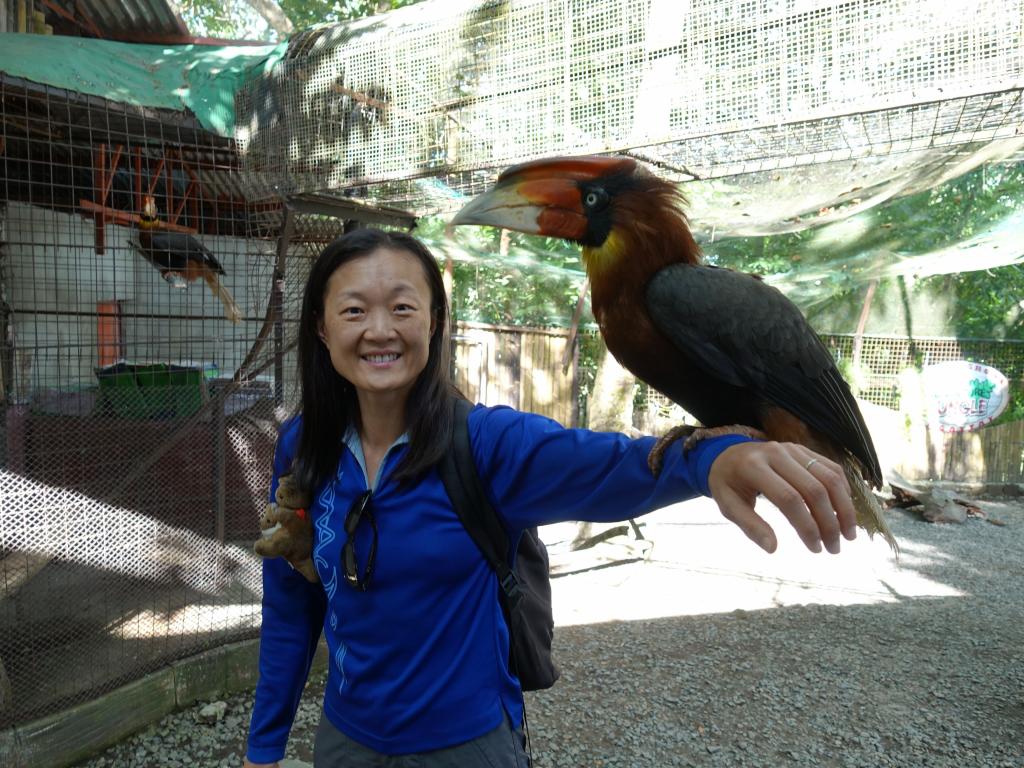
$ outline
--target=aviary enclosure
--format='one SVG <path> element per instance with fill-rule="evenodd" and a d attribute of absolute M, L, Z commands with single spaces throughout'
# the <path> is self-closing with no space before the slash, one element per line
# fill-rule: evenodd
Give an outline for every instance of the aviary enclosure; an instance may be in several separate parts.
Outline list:
<path fill-rule="evenodd" d="M 876 0 L 781 2 L 640 0 L 468 2 L 423 4 L 356 23 L 301 32 L 283 46 L 249 50 L 134 46 L 79 39 L 4 34 L 0 64 L 0 384 L 4 430 L 0 453 L 0 728 L 11 733 L 205 649 L 256 636 L 259 624 L 259 564 L 251 550 L 276 428 L 294 402 L 294 327 L 305 271 L 322 245 L 359 223 L 410 228 L 416 216 L 451 212 L 511 162 L 557 153 L 627 151 L 692 192 L 695 231 L 703 241 L 800 231 L 854 217 L 988 163 L 1024 160 L 1022 6 L 1019 0 L 933 3 L 927 0 Z M 573 391 L 561 372 L 569 333 L 463 327 L 458 349 L 461 384 L 487 402 L 509 402 L 573 421 Z M 911 354 L 896 341 L 853 330 L 832 339 L 837 355 L 864 360 L 884 385 Z M 855 286 L 921 269 L 908 255 L 892 249 L 841 276 Z M 190 73 L 192 101 L 169 107 L 151 81 L 133 91 L 134 75 L 158 79 L 163 66 Z M 970 245 L 970 257 L 991 267 L 1006 263 L 1001 229 Z M 839 266 L 825 261 L 801 267 L 797 289 L 814 293 Z M 972 354 L 969 347 L 949 340 L 918 344 L 937 360 Z M 432 240 L 445 259 L 474 258 L 470 241 Z M 89 75 L 89 66 L 124 73 L 116 88 Z M 180 248 L 210 254 L 191 266 L 174 260 Z M 240 76 L 218 90 L 202 90 L 231 70 Z M 1015 346 L 1006 374 L 1021 375 Z M 994 359 L 1013 345 L 975 351 Z"/>

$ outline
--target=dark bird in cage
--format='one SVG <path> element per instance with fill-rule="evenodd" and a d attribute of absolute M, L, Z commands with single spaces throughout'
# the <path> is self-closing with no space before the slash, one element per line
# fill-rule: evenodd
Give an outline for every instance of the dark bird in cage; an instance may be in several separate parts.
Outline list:
<path fill-rule="evenodd" d="M 228 289 L 220 282 L 219 275 L 225 275 L 225 271 L 212 252 L 195 238 L 185 232 L 161 231 L 154 197 L 146 195 L 139 223 L 137 249 L 160 273 L 163 278 L 176 287 L 185 287 L 187 283 L 200 279 L 204 281 L 213 295 L 223 304 L 226 318 L 235 323 L 241 321 L 242 313 Z"/>
<path fill-rule="evenodd" d="M 673 441 L 685 437 L 684 449 L 707 435 L 738 432 L 804 445 L 842 465 L 852 493 L 858 522 L 870 535 L 880 532 L 897 553 L 897 544 L 868 485 L 879 488 L 884 480 L 875 449 L 859 407 L 830 354 L 797 307 L 780 292 L 753 275 L 706 265 L 683 212 L 685 201 L 677 185 L 659 178 L 628 157 L 589 156 L 532 161 L 504 170 L 493 189 L 469 202 L 453 219 L 452 224 L 480 224 L 564 239 L 580 244 L 591 287 L 592 309 L 610 353 L 638 378 L 676 402 L 701 422 L 702 428 L 678 427 L 661 439 L 650 456 L 651 471 L 659 472 L 663 453 Z M 817 471 L 812 460 L 805 469 Z"/>

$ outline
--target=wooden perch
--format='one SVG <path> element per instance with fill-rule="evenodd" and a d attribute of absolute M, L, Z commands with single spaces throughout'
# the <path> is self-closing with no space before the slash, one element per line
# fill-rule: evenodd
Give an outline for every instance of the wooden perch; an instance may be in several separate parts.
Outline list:
<path fill-rule="evenodd" d="M 104 206 L 84 198 L 79 201 L 80 209 L 96 217 L 101 217 L 105 220 L 123 226 L 136 227 L 140 219 L 139 215 L 121 210 Z M 162 221 L 157 224 L 159 229 L 190 234 L 197 234 L 197 229 Z"/>

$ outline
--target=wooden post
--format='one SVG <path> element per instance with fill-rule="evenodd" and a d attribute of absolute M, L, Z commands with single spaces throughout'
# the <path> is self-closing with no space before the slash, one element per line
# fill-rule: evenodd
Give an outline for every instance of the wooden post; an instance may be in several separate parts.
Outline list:
<path fill-rule="evenodd" d="M 509 343 L 509 355 L 508 366 L 511 374 L 513 399 L 512 407 L 518 409 L 522 407 L 522 332 L 510 334 Z"/>
<path fill-rule="evenodd" d="M 5 468 L 11 472 L 19 474 L 24 474 L 26 467 L 25 455 L 26 423 L 28 416 L 28 405 L 20 404 L 9 404 L 6 408 L 4 413 L 5 425 Z"/>
<path fill-rule="evenodd" d="M 112 159 L 109 164 L 109 169 L 104 167 L 104 181 L 101 199 L 98 201 L 102 206 L 107 207 L 107 200 L 110 195 L 114 176 L 124 148 L 123 145 L 118 145 Z"/>
<path fill-rule="evenodd" d="M 205 227 L 200 226 L 200 215 L 199 196 L 201 192 L 201 187 L 196 179 L 194 194 L 190 197 L 189 202 L 191 225 L 200 232 L 205 232 Z"/>
<path fill-rule="evenodd" d="M 585 305 L 586 297 L 589 286 L 589 276 L 584 278 L 580 291 L 576 307 L 572 319 L 570 327 L 567 347 L 562 362 L 562 370 L 563 374 L 567 374 L 570 362 L 575 364 L 576 356 L 578 332 L 578 328 Z"/>
<path fill-rule="evenodd" d="M 122 357 L 121 310 L 120 302 L 117 300 L 97 301 L 97 365 L 101 368 L 114 363 Z"/>
<path fill-rule="evenodd" d="M 165 156 L 166 160 L 165 167 L 165 204 L 163 209 L 166 213 L 167 220 L 170 220 L 173 212 L 173 201 L 174 197 L 173 186 L 173 175 L 172 154 L 170 150 L 165 150 Z"/>
<path fill-rule="evenodd" d="M 143 192 L 141 147 L 134 147 L 135 161 L 134 177 L 135 185 L 135 213 L 141 215 L 143 206 Z"/>
<path fill-rule="evenodd" d="M 854 371 L 858 370 L 860 359 L 864 333 L 874 295 L 879 282 L 876 277 L 869 284 L 860 316 L 859 317 L 853 341 L 852 352 L 851 359 Z"/>
<path fill-rule="evenodd" d="M 103 255 L 105 251 L 105 224 L 106 218 L 102 208 L 103 203 L 102 195 L 106 185 L 105 179 L 106 169 L 106 144 L 100 144 L 94 153 L 94 198 L 101 208 L 95 215 L 94 236 L 95 251 L 97 255 Z"/>
<path fill-rule="evenodd" d="M 271 301 L 274 311 L 274 390 L 275 404 L 280 407 L 284 401 L 284 363 L 283 294 L 284 290 L 286 257 L 294 229 L 294 212 L 289 205 L 283 204 L 283 222 L 278 244 L 278 250 L 274 273 Z"/>
<path fill-rule="evenodd" d="M 217 386 L 213 399 L 214 417 L 212 421 L 214 433 L 213 465 L 215 534 L 217 541 L 223 545 L 226 540 L 226 478 L 225 439 L 226 435 L 224 386 Z"/>

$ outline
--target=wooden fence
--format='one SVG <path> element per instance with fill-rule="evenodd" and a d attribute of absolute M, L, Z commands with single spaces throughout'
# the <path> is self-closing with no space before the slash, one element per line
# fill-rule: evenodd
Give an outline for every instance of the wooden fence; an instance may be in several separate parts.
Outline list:
<path fill-rule="evenodd" d="M 1024 483 L 1024 422 L 1017 421 L 983 428 L 979 431 L 955 434 L 942 434 L 932 437 L 933 452 L 916 452 L 920 477 L 958 483 L 981 484 Z"/>
<path fill-rule="evenodd" d="M 468 398 L 490 405 L 504 404 L 551 417 L 567 426 L 579 425 L 578 371 L 575 358 L 566 373 L 562 373 L 562 362 L 568 342 L 568 332 L 561 329 L 544 329 L 460 323 L 453 339 L 456 383 Z M 1024 422 L 1009 423 L 960 434 L 945 434 L 920 423 L 908 425 L 906 414 L 882 403 L 861 401 L 861 406 L 884 468 L 894 468 L 911 481 L 935 480 L 971 484 L 1024 483 Z M 662 413 L 651 408 L 642 413 L 645 431 L 661 432 L 684 417 L 678 408 Z"/>
<path fill-rule="evenodd" d="M 906 413 L 859 399 L 860 406 L 884 471 L 894 470 L 910 481 L 939 481 L 969 485 L 989 485 L 1024 483 L 1024 422 L 1018 421 L 985 427 L 977 431 L 956 434 L 942 432 L 922 418 L 912 419 Z"/>
<path fill-rule="evenodd" d="M 566 373 L 562 373 L 562 362 L 568 342 L 568 331 L 561 329 L 542 329 L 487 325 L 476 323 L 459 323 L 453 338 L 456 384 L 468 398 L 490 405 L 506 405 L 547 416 L 566 426 L 576 426 L 578 421 L 576 364 L 574 360 Z"/>

